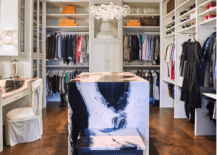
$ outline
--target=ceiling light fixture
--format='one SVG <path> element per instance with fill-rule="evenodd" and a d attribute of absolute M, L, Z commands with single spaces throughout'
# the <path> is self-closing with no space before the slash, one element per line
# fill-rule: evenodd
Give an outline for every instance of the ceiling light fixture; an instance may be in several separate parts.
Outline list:
<path fill-rule="evenodd" d="M 111 20 L 109 19 L 113 20 L 114 18 L 119 19 L 123 17 L 124 17 L 130 13 L 130 7 L 126 5 L 123 6 L 123 7 L 116 5 L 115 5 L 112 3 L 110 3 L 110 5 L 101 4 L 100 6 L 94 6 L 89 8 L 89 14 L 99 20 L 101 19 L 106 20 Z"/>

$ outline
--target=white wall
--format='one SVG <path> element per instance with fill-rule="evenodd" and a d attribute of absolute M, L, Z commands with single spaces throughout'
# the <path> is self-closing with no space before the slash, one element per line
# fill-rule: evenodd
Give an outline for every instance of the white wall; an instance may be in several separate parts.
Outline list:
<path fill-rule="evenodd" d="M 10 77 L 10 61 L 16 58 L 20 63 L 19 64 L 19 73 L 20 77 L 31 77 L 31 60 L 30 49 L 25 47 L 26 55 L 27 56 L 0 56 L 0 62 L 1 60 L 0 67 L 0 75 L 4 78 Z M 7 2 L 12 1 L 18 4 L 18 0 L 0 0 L 0 25 L 5 25 L 6 19 L 5 21 L 5 16 L 3 20 L 2 18 L 3 14 L 5 15 L 6 11 L 8 14 L 8 10 L 2 9 L 3 7 L 4 9 L 4 3 Z M 30 21 L 30 16 L 28 12 L 29 7 L 26 7 L 26 15 L 25 34 L 25 41 L 27 46 L 28 44 L 28 40 L 30 40 L 30 35 L 28 35 L 30 30 L 30 25 L 28 21 Z M 13 14 L 13 17 L 17 16 L 18 18 L 18 5 L 16 5 L 17 7 L 17 9 L 10 10 L 11 12 L 9 13 Z M 16 25 L 15 23 L 13 28 L 18 27 L 18 21 Z M 29 6 L 29 1 L 26 1 L 26 6 Z"/>

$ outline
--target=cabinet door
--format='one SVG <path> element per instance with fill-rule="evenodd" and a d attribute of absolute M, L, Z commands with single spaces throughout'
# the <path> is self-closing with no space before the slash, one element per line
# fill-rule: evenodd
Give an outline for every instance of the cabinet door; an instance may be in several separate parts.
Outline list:
<path fill-rule="evenodd" d="M 25 0 L 19 0 L 19 23 L 20 21 L 19 26 L 19 46 L 18 44 L 19 48 L 19 55 L 25 55 L 25 27 L 26 23 L 25 16 L 25 11 L 26 7 Z"/>
<path fill-rule="evenodd" d="M 37 59 L 33 59 L 33 66 L 32 64 L 33 68 L 32 77 L 34 78 L 38 77 L 38 60 Z"/>
<path fill-rule="evenodd" d="M 107 67 L 109 68 L 107 70 L 110 72 L 121 72 L 121 67 L 120 63 L 123 61 L 121 61 L 120 50 L 120 43 L 107 43 L 106 49 L 107 49 L 106 55 L 106 59 L 105 59 L 108 63 Z"/>
<path fill-rule="evenodd" d="M 91 54 L 90 63 L 90 72 L 105 72 L 105 59 L 106 47 L 106 43 L 93 43 L 92 46 Z"/>

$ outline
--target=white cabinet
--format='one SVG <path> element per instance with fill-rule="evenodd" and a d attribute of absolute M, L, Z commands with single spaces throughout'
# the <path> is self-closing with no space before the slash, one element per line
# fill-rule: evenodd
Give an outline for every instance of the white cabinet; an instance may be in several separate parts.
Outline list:
<path fill-rule="evenodd" d="M 90 72 L 104 72 L 105 70 L 106 63 L 105 61 L 106 47 L 106 43 L 94 43 L 92 44 L 91 57 L 90 68 Z"/>
<path fill-rule="evenodd" d="M 122 66 L 123 63 L 119 60 L 122 60 L 121 53 L 120 55 L 121 47 L 120 49 L 121 45 L 120 43 L 107 43 L 106 47 L 107 51 L 106 53 L 107 55 L 105 59 L 107 61 L 108 71 L 113 72 L 121 72 L 123 67 Z"/>
<path fill-rule="evenodd" d="M 123 70 L 122 46 L 123 26 L 123 19 L 121 19 L 117 20 L 116 18 L 112 20 L 107 21 L 103 21 L 102 19 L 98 20 L 94 17 L 90 17 L 90 45 L 91 49 L 90 54 L 90 72 L 122 72 Z M 100 1 L 91 1 L 89 6 L 98 6 L 102 4 L 102 2 Z M 116 0 L 118 1 L 111 1 L 103 3 L 104 4 L 110 4 L 110 2 L 112 2 L 116 5 L 122 5 L 121 0 L 120 1 Z"/>
<path fill-rule="evenodd" d="M 107 42 L 109 43 L 103 42 L 99 42 L 95 43 L 96 42 L 92 43 L 91 58 L 90 56 L 91 61 L 90 66 L 90 72 L 121 72 L 123 67 L 122 68 L 121 57 L 121 52 L 120 54 L 121 49 L 121 45 L 120 43 L 112 42 Z"/>

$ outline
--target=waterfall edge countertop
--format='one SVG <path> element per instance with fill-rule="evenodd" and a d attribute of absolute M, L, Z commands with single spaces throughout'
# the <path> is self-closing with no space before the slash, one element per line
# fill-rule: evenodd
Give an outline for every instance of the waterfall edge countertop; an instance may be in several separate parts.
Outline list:
<path fill-rule="evenodd" d="M 12 95 L 28 89 L 28 82 L 34 81 L 35 80 L 39 78 L 17 78 L 15 79 L 10 79 L 0 80 L 0 91 L 2 94 L 2 99 L 6 98 Z M 20 88 L 10 92 L 6 93 L 5 89 L 6 81 L 9 80 L 24 80 L 24 82 L 22 86 L 21 88 L 20 86 Z"/>
<path fill-rule="evenodd" d="M 103 72 L 99 72 L 101 73 L 82 73 L 76 77 L 77 78 L 71 80 L 71 82 L 149 82 L 142 78 L 137 76 L 132 73 L 127 72 L 115 73 Z"/>
<path fill-rule="evenodd" d="M 68 83 L 68 126 L 68 130 L 69 150 L 74 151 L 78 151 L 78 154 L 105 154 L 111 151 L 110 154 L 138 154 L 149 155 L 149 82 L 140 77 L 128 72 L 115 73 L 103 72 L 98 73 L 82 73 Z"/>

